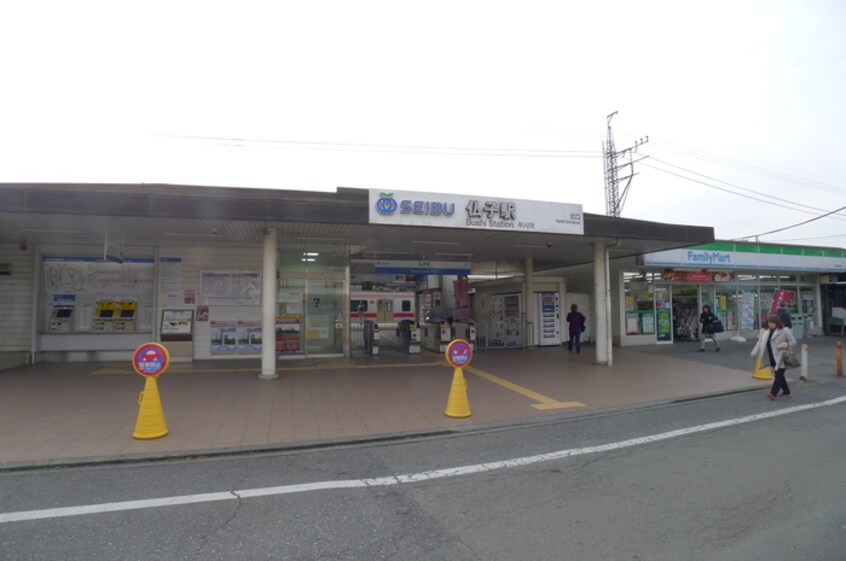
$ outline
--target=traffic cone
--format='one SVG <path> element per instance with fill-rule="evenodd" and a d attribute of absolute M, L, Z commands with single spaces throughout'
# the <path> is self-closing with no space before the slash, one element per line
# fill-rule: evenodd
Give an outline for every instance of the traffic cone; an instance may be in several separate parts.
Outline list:
<path fill-rule="evenodd" d="M 445 413 L 447 417 L 462 418 L 468 417 L 471 415 L 467 393 L 467 383 L 463 375 L 463 369 L 457 366 L 454 371 L 451 388 Z"/>
<path fill-rule="evenodd" d="M 162 437 L 168 434 L 168 430 L 165 419 L 155 376 L 146 377 L 144 390 L 139 394 L 139 410 L 135 427 L 132 436 L 137 439 L 152 439 Z"/>
<path fill-rule="evenodd" d="M 761 364 L 761 357 L 757 356 L 755 366 L 753 370 L 753 378 L 765 380 L 772 380 L 774 377 L 772 370 L 770 366 L 762 367 Z"/>

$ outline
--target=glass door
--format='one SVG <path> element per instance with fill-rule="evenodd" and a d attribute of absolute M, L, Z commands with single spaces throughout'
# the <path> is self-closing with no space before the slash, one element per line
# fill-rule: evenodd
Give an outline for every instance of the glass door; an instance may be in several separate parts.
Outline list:
<path fill-rule="evenodd" d="M 348 258 L 346 254 L 320 248 L 310 248 L 306 250 L 288 250 L 280 252 L 279 267 L 279 285 L 277 299 L 277 350 L 280 356 L 344 355 L 344 314 L 345 308 Z"/>
<path fill-rule="evenodd" d="M 673 339 L 675 342 L 681 341 L 694 341 L 698 340 L 699 332 L 699 289 L 698 285 L 687 286 L 683 285 L 672 285 L 672 292 Z"/>
<path fill-rule="evenodd" d="M 323 278 L 307 278 L 306 283 L 305 345 L 307 355 L 343 354 L 343 317 L 344 307 L 343 303 L 344 285 L 343 278 L 334 278 L 333 274 L 327 272 Z"/>

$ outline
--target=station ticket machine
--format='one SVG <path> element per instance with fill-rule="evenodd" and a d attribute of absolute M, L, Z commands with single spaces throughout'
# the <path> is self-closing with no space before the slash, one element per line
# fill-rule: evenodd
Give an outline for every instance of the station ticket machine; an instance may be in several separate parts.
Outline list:
<path fill-rule="evenodd" d="M 135 331 L 136 327 L 137 301 L 97 301 L 95 309 L 95 313 L 92 328 L 93 331 L 125 332 L 130 331 Z"/>
<path fill-rule="evenodd" d="M 53 332 L 70 332 L 72 329 L 72 321 L 74 309 L 73 307 L 58 307 L 52 307 L 51 315 L 48 324 L 48 331 Z"/>

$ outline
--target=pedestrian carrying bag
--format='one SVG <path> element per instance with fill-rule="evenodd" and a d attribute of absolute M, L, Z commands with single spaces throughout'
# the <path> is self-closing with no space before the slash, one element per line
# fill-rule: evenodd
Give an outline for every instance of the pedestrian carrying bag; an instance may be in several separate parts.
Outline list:
<path fill-rule="evenodd" d="M 793 368 L 797 368 L 801 366 L 801 360 L 793 352 L 792 347 L 788 346 L 788 348 L 784 355 L 784 366 L 789 369 Z"/>
<path fill-rule="evenodd" d="M 724 327 L 719 319 L 717 319 L 712 321 L 711 326 L 711 332 L 714 333 L 721 333 L 724 331 Z"/>

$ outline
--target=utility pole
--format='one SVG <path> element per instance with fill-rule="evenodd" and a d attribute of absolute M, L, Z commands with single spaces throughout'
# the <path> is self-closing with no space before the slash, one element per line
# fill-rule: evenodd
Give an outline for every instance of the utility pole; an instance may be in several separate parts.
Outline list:
<path fill-rule="evenodd" d="M 635 142 L 633 146 L 620 151 L 616 151 L 611 124 L 611 120 L 618 113 L 615 111 L 607 116 L 607 141 L 603 143 L 603 149 L 605 168 L 606 212 L 607 216 L 620 217 L 628 192 L 632 180 L 635 175 L 633 164 L 646 158 L 649 156 L 642 156 L 635 160 L 634 156 L 639 146 L 649 141 L 649 137 L 642 138 Z M 618 172 L 625 167 L 629 167 L 628 174 L 620 177 Z M 618 166 L 618 158 L 628 159 Z M 625 181 L 625 186 L 620 193 L 620 185 Z"/>

